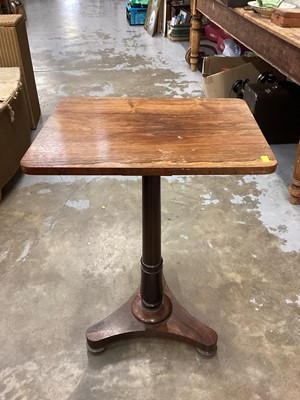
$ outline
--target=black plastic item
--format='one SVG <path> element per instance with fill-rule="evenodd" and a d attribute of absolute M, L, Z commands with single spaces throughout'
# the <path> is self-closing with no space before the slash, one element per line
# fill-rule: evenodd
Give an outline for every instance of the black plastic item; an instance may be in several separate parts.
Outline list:
<path fill-rule="evenodd" d="M 0 0 L 0 14 L 10 14 L 12 12 L 11 7 L 11 5 L 10 0 Z"/>
<path fill-rule="evenodd" d="M 245 84 L 243 96 L 265 137 L 269 144 L 297 143 L 300 139 L 300 87 L 292 82 L 284 81 L 279 83 L 265 84 Z"/>
<path fill-rule="evenodd" d="M 273 83 L 277 82 L 277 78 L 275 74 L 271 72 L 264 72 L 259 75 L 257 79 L 257 83 L 264 83 L 262 84 L 269 83 Z"/>
<path fill-rule="evenodd" d="M 233 92 L 237 94 L 237 98 L 243 99 L 244 90 L 245 86 L 249 81 L 249 79 L 245 79 L 247 80 L 239 80 L 235 81 L 232 87 Z"/>
<path fill-rule="evenodd" d="M 234 8 L 235 7 L 243 7 L 247 6 L 248 2 L 248 0 L 221 0 L 226 6 Z"/>

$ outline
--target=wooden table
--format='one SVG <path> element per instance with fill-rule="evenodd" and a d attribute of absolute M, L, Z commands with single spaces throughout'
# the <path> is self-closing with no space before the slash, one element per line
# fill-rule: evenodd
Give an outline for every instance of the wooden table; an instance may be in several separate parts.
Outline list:
<path fill-rule="evenodd" d="M 276 167 L 276 160 L 248 108 L 241 99 L 137 99 L 95 98 L 66 98 L 58 106 L 22 160 L 21 165 L 25 173 L 34 174 L 69 175 L 142 175 L 143 239 L 141 265 L 141 283 L 139 288 L 123 306 L 109 317 L 88 328 L 86 335 L 88 348 L 92 352 L 101 352 L 110 342 L 135 337 L 163 337 L 180 340 L 194 345 L 202 355 L 209 357 L 215 353 L 217 346 L 217 333 L 189 314 L 176 300 L 165 283 L 163 276 L 163 261 L 161 255 L 161 215 L 160 176 L 178 174 L 190 175 L 209 174 L 264 174 L 273 172 Z"/>
<path fill-rule="evenodd" d="M 190 41 L 191 48 L 189 49 L 187 58 L 191 65 L 191 70 L 196 71 L 199 55 L 201 20 L 203 14 L 211 21 L 223 29 L 240 42 L 252 50 L 258 55 L 296 83 L 300 85 L 300 28 L 282 28 L 272 23 L 270 19 L 265 18 L 251 10 L 246 10 L 243 8 L 230 8 L 226 6 L 219 0 L 191 0 L 191 11 L 192 15 Z M 289 188 L 291 195 L 291 204 L 300 204 L 300 143 L 299 145 L 293 180 Z"/>

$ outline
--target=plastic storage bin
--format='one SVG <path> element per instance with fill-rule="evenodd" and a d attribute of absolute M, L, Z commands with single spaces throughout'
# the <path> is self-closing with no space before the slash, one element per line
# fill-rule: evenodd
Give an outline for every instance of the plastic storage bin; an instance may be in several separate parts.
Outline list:
<path fill-rule="evenodd" d="M 146 17 L 147 9 L 147 7 L 134 7 L 130 6 L 130 3 L 127 3 L 126 6 L 126 16 L 128 21 L 130 25 L 144 25 Z"/>

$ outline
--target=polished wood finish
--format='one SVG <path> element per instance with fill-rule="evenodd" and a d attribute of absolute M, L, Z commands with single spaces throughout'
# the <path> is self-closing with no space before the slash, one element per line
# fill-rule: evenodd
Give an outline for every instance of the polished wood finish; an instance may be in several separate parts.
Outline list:
<path fill-rule="evenodd" d="M 273 172 L 276 166 L 275 158 L 247 106 L 245 102 L 239 99 L 158 99 L 80 98 L 67 98 L 62 101 L 48 120 L 21 163 L 24 172 L 31 174 L 123 175 L 142 176 L 217 174 L 261 174 Z M 264 162 L 261 156 L 268 156 L 269 162 Z"/>
<path fill-rule="evenodd" d="M 186 311 L 186 310 L 173 296 L 167 285 L 165 285 L 165 293 L 172 304 L 172 313 L 168 318 L 159 323 L 146 323 L 137 319 L 132 312 L 131 308 L 137 296 L 139 296 L 139 290 L 122 306 L 112 314 L 98 323 L 88 328 L 87 333 L 87 345 L 89 350 L 94 353 L 98 353 L 104 350 L 106 346 L 121 339 L 144 338 L 149 338 L 154 337 L 172 339 L 187 343 L 196 347 L 201 355 L 208 357 L 213 356 L 217 349 L 217 341 L 218 337 L 215 331 L 205 325 Z"/>
<path fill-rule="evenodd" d="M 144 176 L 142 188 L 143 194 L 143 242 L 141 264 L 141 282 L 140 287 L 132 297 L 118 310 L 108 317 L 88 329 L 86 334 L 88 348 L 93 352 L 101 352 L 109 344 L 122 339 L 141 337 L 164 337 L 183 341 L 195 345 L 202 355 L 209 357 L 215 354 L 217 346 L 217 335 L 214 331 L 192 316 L 178 303 L 166 285 L 162 275 L 163 261 L 161 257 L 161 217 L 160 194 L 160 176 Z"/>
<path fill-rule="evenodd" d="M 290 203 L 296 205 L 300 205 L 300 143 L 299 141 L 298 148 L 298 149 L 296 161 L 294 172 L 294 177 L 293 175 L 292 181 L 289 187 L 289 191 L 291 195 L 290 199 Z"/>
<path fill-rule="evenodd" d="M 274 24 L 267 18 L 265 18 L 251 10 L 246 10 L 243 8 L 231 8 L 226 6 L 219 0 L 191 0 L 195 4 L 191 7 L 192 13 L 194 9 L 197 13 L 192 16 L 198 16 L 204 15 L 210 20 L 223 29 L 258 55 L 276 68 L 282 73 L 300 85 L 300 30 L 296 28 L 285 29 Z M 191 45 L 193 53 L 199 54 L 199 49 L 200 43 L 196 41 L 200 37 L 191 32 Z"/>
<path fill-rule="evenodd" d="M 141 263 L 141 286 L 122 307 L 110 316 L 87 329 L 86 335 L 88 349 L 92 352 L 99 353 L 109 344 L 121 339 L 140 337 L 163 337 L 180 340 L 194 345 L 206 358 L 215 354 L 217 347 L 217 336 L 216 332 L 189 314 L 175 299 L 163 280 L 163 261 L 161 255 L 161 207 L 160 176 L 175 174 L 230 174 L 271 173 L 276 167 L 276 160 L 246 104 L 240 99 L 125 99 L 103 98 L 66 98 L 58 106 L 20 163 L 24 171 L 33 174 L 63 174 L 142 175 L 143 241 Z"/>
<path fill-rule="evenodd" d="M 161 223 L 160 176 L 149 177 L 144 175 L 142 182 L 142 208 L 143 240 L 141 266 L 141 298 L 142 304 L 148 308 L 154 309 L 160 306 L 162 302 L 163 292 L 163 277 L 162 273 L 163 267 L 163 261 L 161 255 Z"/>

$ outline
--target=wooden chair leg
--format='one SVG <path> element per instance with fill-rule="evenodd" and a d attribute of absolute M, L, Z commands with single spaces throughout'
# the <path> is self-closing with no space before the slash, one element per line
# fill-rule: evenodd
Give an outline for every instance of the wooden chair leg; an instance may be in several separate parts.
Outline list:
<path fill-rule="evenodd" d="M 196 71 L 199 58 L 200 39 L 201 33 L 200 34 L 201 26 L 201 20 L 202 16 L 196 8 L 196 0 L 191 1 L 191 12 L 192 16 L 191 20 L 190 39 L 190 47 L 186 56 L 186 60 L 190 63 L 191 69 L 192 71 Z"/>
<path fill-rule="evenodd" d="M 300 143 L 299 141 L 298 148 L 298 149 L 296 161 L 293 178 L 291 183 L 289 187 L 289 191 L 291 195 L 290 199 L 290 203 L 294 205 L 300 205 Z"/>

